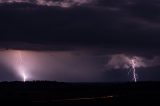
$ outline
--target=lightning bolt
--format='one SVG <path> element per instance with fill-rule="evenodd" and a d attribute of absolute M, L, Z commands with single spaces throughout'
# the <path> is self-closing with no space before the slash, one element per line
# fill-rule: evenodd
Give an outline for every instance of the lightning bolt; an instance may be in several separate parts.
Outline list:
<path fill-rule="evenodd" d="M 18 51 L 17 56 L 18 64 L 18 68 L 23 78 L 24 83 L 25 82 L 27 77 L 25 73 L 25 71 L 23 67 L 23 60 L 22 56 L 21 51 Z"/>
<path fill-rule="evenodd" d="M 135 65 L 135 59 L 131 59 L 131 70 L 133 73 L 133 78 L 134 82 L 137 82 L 137 78 Z"/>

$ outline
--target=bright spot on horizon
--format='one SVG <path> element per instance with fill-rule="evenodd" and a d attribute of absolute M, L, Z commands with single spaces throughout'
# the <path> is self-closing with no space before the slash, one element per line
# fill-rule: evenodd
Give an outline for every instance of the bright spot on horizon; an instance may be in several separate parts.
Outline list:
<path fill-rule="evenodd" d="M 26 82 L 27 78 L 27 76 L 25 72 L 25 69 L 23 67 L 19 67 L 19 71 L 22 78 L 23 78 L 23 82 Z"/>
<path fill-rule="evenodd" d="M 25 73 L 24 72 L 22 73 L 23 77 L 23 81 L 25 82 L 27 77 Z"/>

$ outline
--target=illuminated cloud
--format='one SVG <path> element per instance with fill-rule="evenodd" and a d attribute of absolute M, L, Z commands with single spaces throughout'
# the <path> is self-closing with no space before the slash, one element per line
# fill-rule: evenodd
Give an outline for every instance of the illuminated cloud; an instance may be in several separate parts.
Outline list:
<path fill-rule="evenodd" d="M 160 64 L 159 62 L 160 58 L 159 56 L 156 56 L 151 59 L 145 58 L 146 57 L 134 56 L 135 57 L 128 56 L 124 54 L 114 54 L 116 55 L 111 55 L 107 56 L 109 59 L 106 65 L 105 65 L 107 70 L 118 69 L 127 69 L 131 67 L 131 60 L 133 57 L 136 61 L 135 66 L 135 68 L 145 68 L 150 67 L 159 66 Z"/>
<path fill-rule="evenodd" d="M 61 7 L 65 8 L 75 6 L 79 6 L 84 4 L 88 4 L 94 1 L 92 0 L 0 0 L 0 3 L 27 3 L 39 5 L 46 6 L 54 6 Z"/>
<path fill-rule="evenodd" d="M 11 78 L 15 77 L 17 77 L 12 80 L 18 80 L 22 81 L 39 80 L 48 80 L 67 81 L 71 82 L 80 81 L 96 81 L 101 80 L 101 72 L 103 72 L 102 67 L 100 70 L 100 65 L 98 65 L 97 61 L 96 61 L 98 57 L 92 56 L 90 56 L 80 51 L 32 51 L 28 51 L 10 50 L 6 50 L 4 51 L 0 51 L 0 59 L 1 57 L 0 63 L 4 63 L 2 64 L 0 72 L 4 73 L 7 69 L 3 69 L 2 66 L 6 66 L 8 69 L 8 72 L 13 73 Z M 20 52 L 21 56 L 18 56 Z M 4 80 L 8 80 L 10 79 L 6 79 Z M 22 60 L 21 61 L 21 62 L 18 61 Z"/>

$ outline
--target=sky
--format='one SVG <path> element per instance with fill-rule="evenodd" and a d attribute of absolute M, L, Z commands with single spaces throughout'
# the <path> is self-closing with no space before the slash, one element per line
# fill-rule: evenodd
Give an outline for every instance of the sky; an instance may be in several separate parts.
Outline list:
<path fill-rule="evenodd" d="M 0 0 L 0 81 L 6 81 L 23 80 L 22 69 L 18 69 L 23 66 L 23 70 L 27 76 L 26 80 L 49 80 L 69 82 L 124 82 L 133 81 L 131 70 L 131 59 L 135 59 L 136 63 L 135 69 L 136 67 L 137 79 L 140 81 L 160 81 L 160 35 L 159 37 L 160 31 L 160 0 Z M 16 56 L 20 54 L 20 58 Z"/>

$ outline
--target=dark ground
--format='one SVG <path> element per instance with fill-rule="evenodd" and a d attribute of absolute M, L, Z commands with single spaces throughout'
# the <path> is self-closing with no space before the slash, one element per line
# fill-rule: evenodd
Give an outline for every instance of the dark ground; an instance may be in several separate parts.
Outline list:
<path fill-rule="evenodd" d="M 11 104 L 17 104 L 24 105 L 28 104 L 37 105 L 63 105 L 68 106 L 72 105 L 77 106 L 88 105 L 86 106 L 94 105 L 98 106 L 109 105 L 141 105 L 139 104 L 146 105 L 152 105 L 159 104 L 160 98 L 160 82 L 149 82 L 127 83 L 69 83 L 51 82 L 47 82 L 49 81 L 43 82 L 40 81 L 36 82 L 1 82 L 0 85 L 0 103 Z"/>

